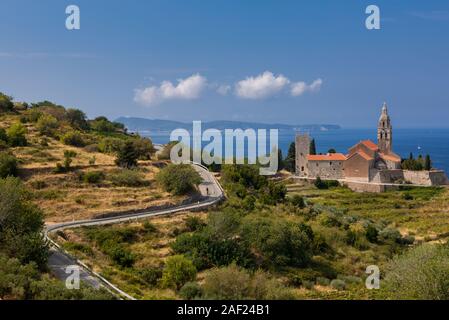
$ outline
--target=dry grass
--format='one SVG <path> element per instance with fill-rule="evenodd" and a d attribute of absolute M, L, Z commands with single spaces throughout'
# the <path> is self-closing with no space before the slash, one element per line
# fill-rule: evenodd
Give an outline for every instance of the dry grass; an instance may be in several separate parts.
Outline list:
<path fill-rule="evenodd" d="M 182 212 L 178 214 L 162 217 L 157 217 L 130 223 L 126 223 L 109 226 L 103 226 L 99 227 L 103 231 L 108 230 L 117 230 L 130 229 L 135 230 L 137 234 L 144 229 L 144 225 L 147 221 L 154 225 L 156 229 L 155 235 L 145 235 L 140 237 L 126 246 L 138 257 L 132 269 L 123 269 L 114 264 L 109 257 L 98 248 L 89 238 L 87 234 L 88 228 L 78 228 L 64 231 L 64 238 L 60 236 L 52 235 L 60 244 L 75 243 L 92 249 L 91 253 L 86 253 L 79 250 L 68 250 L 75 255 L 97 272 L 98 272 L 127 292 L 141 299 L 177 299 L 176 293 L 172 290 L 158 287 L 150 287 L 144 283 L 140 279 L 136 270 L 142 270 L 146 268 L 161 265 L 172 253 L 170 247 L 170 243 L 175 240 L 176 229 L 181 230 L 185 227 L 185 219 L 193 213 Z M 207 213 L 203 212 L 197 212 L 195 216 L 205 219 Z"/>
<path fill-rule="evenodd" d="M 44 210 L 46 222 L 51 223 L 92 218 L 102 213 L 140 210 L 159 205 L 180 203 L 185 197 L 174 197 L 164 191 L 155 183 L 154 178 L 159 169 L 152 165 L 152 161 L 139 161 L 139 167 L 147 185 L 140 187 L 117 187 L 107 180 L 98 184 L 91 184 L 80 181 L 79 176 L 83 173 L 91 171 L 101 171 L 107 176 L 119 170 L 114 162 L 114 156 L 97 152 L 89 152 L 84 149 L 65 145 L 56 139 L 48 138 L 48 147 L 41 144 L 43 138 L 36 130 L 32 124 L 26 123 L 28 146 L 10 149 L 18 159 L 20 166 L 20 176 L 29 188 L 35 191 L 34 202 Z M 53 173 L 57 163 L 63 163 L 65 150 L 75 151 L 77 155 L 70 166 L 74 169 L 68 173 L 60 174 Z M 0 127 L 7 128 L 18 120 L 18 116 L 10 115 L 3 115 L 0 119 Z M 96 164 L 91 164 L 94 157 Z"/>

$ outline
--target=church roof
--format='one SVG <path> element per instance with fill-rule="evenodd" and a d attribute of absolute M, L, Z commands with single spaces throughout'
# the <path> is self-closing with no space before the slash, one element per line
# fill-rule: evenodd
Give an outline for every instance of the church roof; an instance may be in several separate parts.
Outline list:
<path fill-rule="evenodd" d="M 361 141 L 361 143 L 370 149 L 374 151 L 377 151 L 378 149 L 378 145 L 373 142 L 370 140 L 363 140 L 365 141 Z"/>
<path fill-rule="evenodd" d="M 325 155 L 308 155 L 307 158 L 310 161 L 343 161 L 347 160 L 347 158 L 344 154 L 340 153 L 329 153 Z"/>
<path fill-rule="evenodd" d="M 379 153 L 380 157 L 386 160 L 398 162 L 402 161 L 401 160 L 401 158 L 397 155 L 393 153 L 386 154 L 384 153 Z"/>
<path fill-rule="evenodd" d="M 359 155 L 366 160 L 371 160 L 375 159 L 364 152 L 362 151 L 358 151 L 356 152 L 351 155 L 350 155 L 348 159 L 351 158 L 356 155 Z"/>

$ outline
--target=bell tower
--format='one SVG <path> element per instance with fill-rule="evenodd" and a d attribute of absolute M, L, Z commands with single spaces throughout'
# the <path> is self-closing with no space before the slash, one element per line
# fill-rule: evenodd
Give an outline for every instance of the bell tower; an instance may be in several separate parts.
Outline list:
<path fill-rule="evenodd" d="M 389 154 L 392 150 L 392 127 L 390 118 L 388 114 L 387 104 L 384 102 L 381 115 L 379 120 L 378 127 L 378 147 L 381 153 Z"/>

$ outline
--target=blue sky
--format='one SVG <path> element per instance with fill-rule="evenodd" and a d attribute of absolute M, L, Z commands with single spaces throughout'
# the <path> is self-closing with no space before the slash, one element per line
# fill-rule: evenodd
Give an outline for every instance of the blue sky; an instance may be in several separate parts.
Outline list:
<path fill-rule="evenodd" d="M 113 119 L 123 115 L 186 121 L 197 120 L 232 120 L 295 124 L 316 123 L 334 123 L 349 127 L 375 127 L 383 100 L 388 102 L 395 127 L 448 127 L 449 111 L 449 3 L 445 1 L 315 1 L 184 0 L 180 1 L 44 0 L 40 1 L 0 0 L 0 90 L 14 96 L 17 100 L 36 101 L 47 99 L 67 106 L 82 108 L 90 117 L 105 115 Z M 65 28 L 65 7 L 70 4 L 79 5 L 81 12 L 81 30 L 69 31 Z M 381 11 L 381 30 L 366 30 L 365 25 L 365 8 L 370 4 L 377 4 Z"/>

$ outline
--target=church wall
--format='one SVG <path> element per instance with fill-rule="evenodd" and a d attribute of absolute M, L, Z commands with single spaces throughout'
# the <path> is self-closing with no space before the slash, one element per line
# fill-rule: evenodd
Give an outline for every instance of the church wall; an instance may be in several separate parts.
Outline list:
<path fill-rule="evenodd" d="M 343 165 L 344 161 L 308 161 L 308 167 L 309 177 L 313 178 L 318 177 L 325 179 L 339 179 L 343 178 Z"/>
<path fill-rule="evenodd" d="M 344 176 L 351 179 L 363 181 L 368 181 L 370 172 L 371 163 L 372 161 L 364 159 L 364 158 L 357 154 L 344 162 Z"/>
<path fill-rule="evenodd" d="M 409 182 L 413 184 L 425 185 L 427 186 L 448 184 L 448 180 L 444 172 L 445 171 L 415 171 L 403 170 L 404 180 Z"/>

